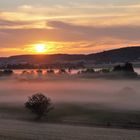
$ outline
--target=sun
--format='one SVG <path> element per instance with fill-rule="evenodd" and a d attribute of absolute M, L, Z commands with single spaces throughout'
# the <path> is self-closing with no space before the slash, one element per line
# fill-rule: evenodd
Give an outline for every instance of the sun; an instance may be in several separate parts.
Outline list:
<path fill-rule="evenodd" d="M 47 49 L 45 44 L 35 44 L 35 51 L 38 53 L 45 53 Z"/>

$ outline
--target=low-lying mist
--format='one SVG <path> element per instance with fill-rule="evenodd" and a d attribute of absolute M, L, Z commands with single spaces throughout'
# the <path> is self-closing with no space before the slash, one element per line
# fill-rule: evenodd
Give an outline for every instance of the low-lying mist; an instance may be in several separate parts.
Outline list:
<path fill-rule="evenodd" d="M 39 79 L 31 79 L 33 80 L 27 78 L 23 80 L 14 77 L 12 78 L 6 77 L 8 78 L 0 78 L 0 102 L 9 105 L 23 104 L 27 99 L 27 98 L 33 94 L 38 93 L 43 93 L 49 97 L 50 97 L 53 103 L 68 103 L 85 104 L 89 104 L 90 109 L 91 108 L 96 104 L 100 106 L 105 107 L 117 109 L 122 109 L 139 110 L 140 108 L 140 84 L 139 80 L 117 80 L 95 79 L 84 79 L 77 78 L 68 80 L 68 79 L 48 79 L 43 80 Z"/>

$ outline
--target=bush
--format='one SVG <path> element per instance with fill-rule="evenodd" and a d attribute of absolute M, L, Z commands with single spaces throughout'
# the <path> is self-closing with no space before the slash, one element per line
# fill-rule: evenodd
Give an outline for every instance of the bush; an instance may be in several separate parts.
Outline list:
<path fill-rule="evenodd" d="M 27 102 L 25 103 L 25 107 L 28 109 L 38 117 L 35 119 L 40 120 L 43 116 L 47 116 L 49 111 L 53 109 L 53 107 L 50 99 L 42 94 L 40 93 L 36 93 L 38 94 L 35 94 L 30 97 L 29 98 Z"/>

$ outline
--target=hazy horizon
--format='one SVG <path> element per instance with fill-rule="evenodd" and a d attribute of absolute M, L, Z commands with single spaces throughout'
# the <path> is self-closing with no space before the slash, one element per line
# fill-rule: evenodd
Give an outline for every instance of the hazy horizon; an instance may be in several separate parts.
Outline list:
<path fill-rule="evenodd" d="M 13 55 L 15 54 L 11 55 L 3 56 L 0 55 L 0 57 L 4 57 L 8 58 L 6 57 L 18 56 L 31 55 L 43 55 L 41 56 L 46 55 L 88 55 L 92 54 L 101 53 L 106 51 L 110 51 L 120 49 L 121 49 L 125 48 L 123 49 L 127 48 L 140 47 L 140 46 L 129 46 L 127 47 L 123 47 L 117 48 L 106 50 L 104 50 L 97 52 L 83 53 L 68 53 L 70 52 L 62 53 L 47 53 L 39 54 L 41 53 L 37 54 L 38 53 L 34 54 L 30 53 L 29 55 L 29 53 L 21 54 L 17 54 Z"/>

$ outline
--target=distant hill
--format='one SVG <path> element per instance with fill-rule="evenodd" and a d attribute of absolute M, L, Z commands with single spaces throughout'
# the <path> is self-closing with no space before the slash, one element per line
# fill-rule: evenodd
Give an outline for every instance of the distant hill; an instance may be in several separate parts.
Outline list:
<path fill-rule="evenodd" d="M 136 61 L 140 61 L 140 46 L 136 46 L 138 47 L 131 47 L 116 49 L 102 52 L 94 54 L 90 54 L 86 56 L 86 60 L 95 60 L 96 63 L 107 63 L 112 62 L 110 63 L 120 62 L 124 62 L 131 61 L 129 62 Z"/>
<path fill-rule="evenodd" d="M 81 63 L 79 62 L 88 63 L 101 64 L 108 63 L 125 62 L 129 61 L 130 62 L 135 61 L 140 62 L 140 46 L 135 46 L 137 47 L 131 47 L 116 49 L 102 52 L 98 53 L 90 54 L 86 55 L 82 54 L 61 54 L 43 55 L 21 55 L 8 57 L 2 58 L 0 58 L 0 64 L 21 64 L 25 63 L 34 64 L 47 64 L 64 63 Z"/>

